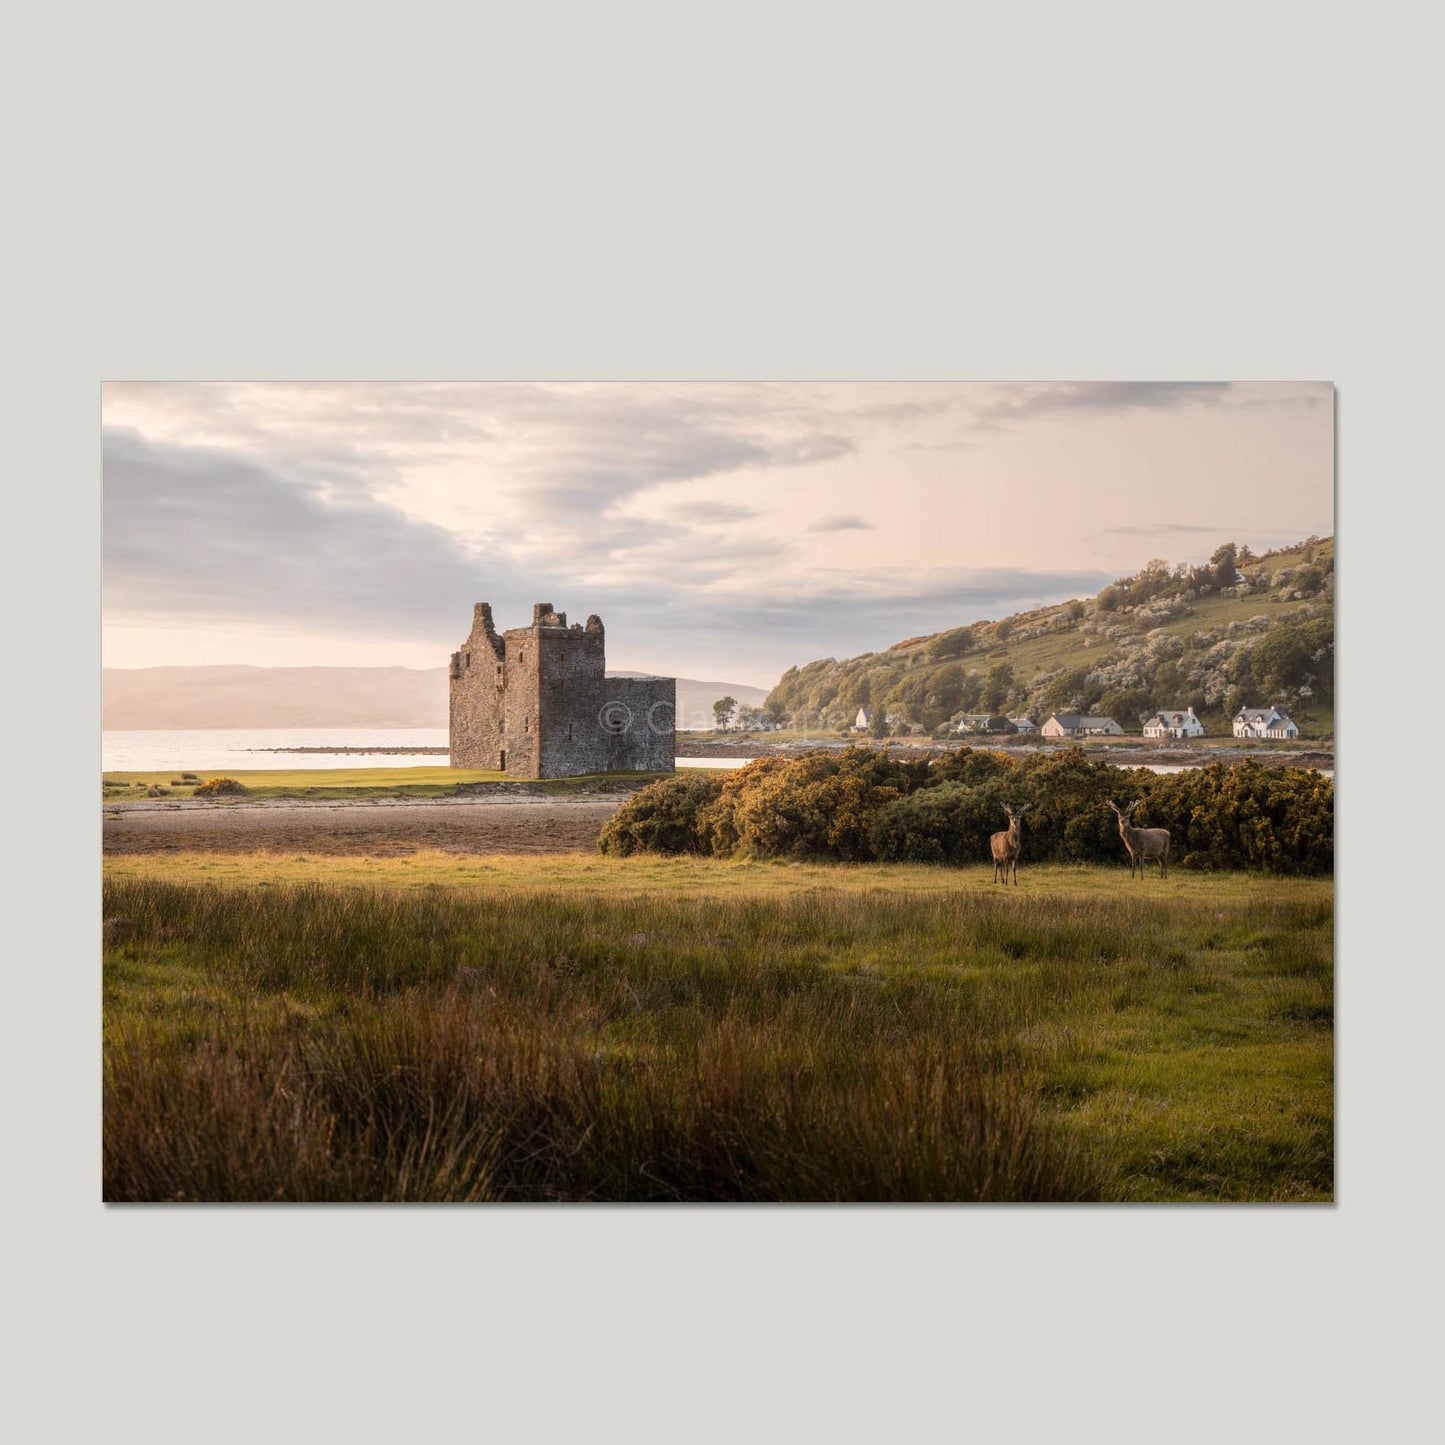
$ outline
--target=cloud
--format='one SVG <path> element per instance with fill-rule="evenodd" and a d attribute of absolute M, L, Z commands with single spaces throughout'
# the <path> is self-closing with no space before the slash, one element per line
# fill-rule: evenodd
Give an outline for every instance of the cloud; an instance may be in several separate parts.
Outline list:
<path fill-rule="evenodd" d="M 265 620 L 301 629 L 338 629 L 398 636 L 463 634 L 472 603 L 486 590 L 522 605 L 522 582 L 506 557 L 478 555 L 444 528 L 408 516 L 397 508 L 352 494 L 332 495 L 313 480 L 261 464 L 231 450 L 150 442 L 132 431 L 107 429 L 103 438 L 104 588 L 107 615 L 176 619 Z"/>
<path fill-rule="evenodd" d="M 1091 570 L 935 569 L 921 572 L 880 568 L 863 573 L 819 568 L 769 590 L 755 588 L 743 595 L 688 593 L 668 600 L 667 624 L 674 634 L 687 637 L 689 658 L 737 658 L 735 635 L 749 638 L 752 675 L 765 679 L 779 675 L 786 667 L 829 656 L 843 657 L 881 650 L 908 636 L 924 634 L 1099 592 L 1116 574 Z M 621 625 L 613 635 L 628 635 L 631 656 L 640 657 L 646 645 L 659 649 L 675 642 L 655 635 L 651 601 L 635 594 L 609 603 L 608 626 L 615 614 Z"/>
<path fill-rule="evenodd" d="M 898 424 L 924 406 L 888 398 L 881 421 L 853 395 L 835 396 L 826 389 L 789 385 L 445 383 L 122 384 L 105 387 L 103 411 L 112 430 L 131 428 L 158 446 L 209 447 L 304 492 L 311 504 L 345 500 L 383 505 L 432 520 L 487 558 L 505 557 L 525 574 L 626 573 L 642 555 L 678 570 L 699 550 L 692 529 L 745 523 L 760 514 L 748 501 L 678 494 L 692 484 L 825 464 L 853 453 L 866 425 Z"/>
<path fill-rule="evenodd" d="M 1117 526 L 1103 529 L 1098 535 L 1102 536 L 1111 535 L 1146 538 L 1190 534 L 1204 534 L 1222 536 L 1227 529 L 1214 525 L 1160 522 L 1148 524 Z"/>
<path fill-rule="evenodd" d="M 810 533 L 833 533 L 852 530 L 875 530 L 875 524 L 855 514 L 830 514 L 819 519 L 805 529 Z"/>
<path fill-rule="evenodd" d="M 1328 386 L 1276 384 L 1050 382 L 1034 384 L 262 384 L 106 385 L 105 392 L 105 618 L 160 636 L 215 620 L 275 637 L 377 639 L 380 657 L 401 637 L 442 660 L 465 632 L 474 601 L 492 601 L 501 626 L 520 625 L 538 598 L 607 620 L 619 666 L 725 669 L 712 675 L 764 681 L 789 662 L 877 649 L 906 636 L 1098 590 L 1117 574 L 1048 571 L 899 573 L 868 565 L 829 573 L 800 567 L 851 550 L 847 534 L 867 530 L 880 563 L 910 558 L 899 524 L 937 482 L 916 475 L 951 463 L 902 468 L 897 501 L 881 512 L 819 514 L 801 541 L 797 522 L 826 506 L 866 505 L 866 494 L 837 487 L 870 477 L 887 489 L 901 449 L 960 451 L 1027 430 L 1033 420 L 1179 411 L 1182 435 L 1221 402 L 1259 426 L 1300 428 L 1308 406 L 1330 399 Z M 1230 535 L 1209 525 L 1149 521 L 1164 505 L 1135 500 L 1122 481 L 1092 522 L 1100 564 L 1128 538 Z M 1060 462 L 1060 473 L 1127 471 L 1127 439 L 1102 428 Z M 1085 560 L 1044 542 L 1008 554 L 1041 569 Z M 1168 510 L 1216 510 L 1220 492 L 1178 489 Z M 989 556 L 962 532 L 957 551 L 930 550 L 929 561 Z M 1271 513 L 1233 530 L 1283 526 Z M 1280 407 L 1277 419 L 1242 410 L 1256 403 Z"/>
<path fill-rule="evenodd" d="M 1009 384 L 1009 396 L 985 403 L 979 413 L 984 419 L 998 421 L 1021 420 L 1059 413 L 1119 413 L 1142 409 L 1170 409 L 1182 406 L 1215 405 L 1224 399 L 1232 384 L 1227 382 L 1069 382 L 1065 383 Z"/>
<path fill-rule="evenodd" d="M 381 502 L 340 495 L 227 449 L 156 443 L 124 429 L 108 428 L 104 437 L 105 603 L 109 618 L 232 621 L 297 631 L 436 639 L 438 664 L 465 634 L 474 601 L 491 600 L 502 628 L 524 624 L 537 597 L 603 615 L 613 636 L 626 639 L 625 665 L 685 652 L 698 663 L 738 659 L 738 638 L 747 638 L 751 672 L 765 681 L 791 662 L 876 650 L 901 638 L 1096 590 L 1112 578 L 1107 574 L 999 569 L 916 573 L 893 569 L 788 571 L 786 543 L 740 536 L 687 565 L 647 566 L 645 551 L 636 574 L 587 581 L 569 569 L 524 569 L 500 549 L 473 550 L 442 528 Z M 757 581 L 760 557 L 778 581 Z"/>
<path fill-rule="evenodd" d="M 743 505 L 705 500 L 694 500 L 674 503 L 670 507 L 671 514 L 684 520 L 702 524 L 725 523 L 752 519 L 758 515 L 757 509 Z"/>

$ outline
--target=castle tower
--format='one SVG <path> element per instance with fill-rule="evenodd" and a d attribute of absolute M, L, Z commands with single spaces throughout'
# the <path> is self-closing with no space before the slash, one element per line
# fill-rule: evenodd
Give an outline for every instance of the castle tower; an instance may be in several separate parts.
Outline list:
<path fill-rule="evenodd" d="M 497 633 L 489 603 L 478 603 L 470 635 L 450 661 L 450 762 L 453 767 L 498 770 L 516 778 L 550 778 L 618 771 L 671 771 L 674 765 L 675 681 L 669 678 L 609 678 L 605 671 L 605 632 L 599 616 L 572 625 L 547 602 L 534 605 L 532 625 Z"/>

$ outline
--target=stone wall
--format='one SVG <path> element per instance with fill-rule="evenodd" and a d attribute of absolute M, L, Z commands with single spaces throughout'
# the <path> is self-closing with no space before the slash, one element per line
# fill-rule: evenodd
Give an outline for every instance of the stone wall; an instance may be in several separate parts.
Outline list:
<path fill-rule="evenodd" d="M 475 606 L 471 632 L 459 651 L 452 654 L 450 672 L 449 722 L 451 766 L 494 770 L 500 766 L 502 701 L 501 673 L 504 663 L 504 643 L 495 630 L 490 605 L 481 602 Z"/>
<path fill-rule="evenodd" d="M 618 771 L 670 771 L 675 765 L 676 686 L 673 678 L 652 677 L 648 678 L 606 678 L 608 704 L 603 713 L 604 728 L 610 741 L 608 769 Z"/>
<path fill-rule="evenodd" d="M 471 635 L 452 659 L 450 690 L 451 766 L 495 770 L 520 778 L 568 777 L 597 772 L 672 770 L 675 750 L 675 680 L 668 678 L 608 678 L 605 674 L 605 631 L 597 615 L 573 626 L 547 602 L 535 605 L 532 625 L 497 635 L 488 603 L 476 605 Z"/>

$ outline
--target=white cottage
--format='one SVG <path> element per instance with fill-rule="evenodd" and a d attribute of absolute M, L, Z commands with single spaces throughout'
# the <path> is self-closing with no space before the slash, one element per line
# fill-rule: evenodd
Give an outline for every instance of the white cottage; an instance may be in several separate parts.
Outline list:
<path fill-rule="evenodd" d="M 1153 738 L 1170 738 L 1179 739 L 1203 736 L 1205 729 L 1191 708 L 1181 710 L 1162 710 L 1157 712 L 1146 721 L 1143 728 L 1143 736 Z"/>
<path fill-rule="evenodd" d="M 1298 727 L 1288 714 L 1277 707 L 1263 708 L 1241 708 L 1233 720 L 1233 733 L 1236 738 L 1285 740 L 1297 738 L 1299 734 Z"/>
<path fill-rule="evenodd" d="M 1042 736 L 1052 738 L 1075 738 L 1091 736 L 1122 736 L 1124 729 L 1111 717 L 1053 713 L 1045 722 L 1040 730 Z"/>

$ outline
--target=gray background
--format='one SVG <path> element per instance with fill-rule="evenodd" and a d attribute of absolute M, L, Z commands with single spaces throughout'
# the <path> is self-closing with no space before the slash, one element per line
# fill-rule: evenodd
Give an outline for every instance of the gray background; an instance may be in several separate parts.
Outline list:
<path fill-rule="evenodd" d="M 1414 4 L 1093 5 L 800 5 L 33 7 L 10 20 L 5 375 L 12 662 L 42 701 L 5 719 L 33 766 L 12 762 L 12 923 L 4 1016 L 11 1313 L 22 1322 L 8 1411 L 26 1438 L 427 1439 L 451 1430 L 500 1439 L 871 1439 L 945 1430 L 974 1438 L 1347 1439 L 1408 1433 L 1426 1402 L 1419 1257 L 1439 1175 L 1434 1065 L 1440 998 L 1422 763 L 1438 681 L 1422 650 L 1435 622 L 1423 585 L 1438 572 L 1439 282 L 1437 12 Z M 1340 386 L 1340 1203 L 1334 1209 L 104 1210 L 99 1203 L 98 834 L 99 384 L 103 378 L 1322 378 Z M 1406 742 L 1365 725 L 1383 706 L 1416 721 Z"/>

